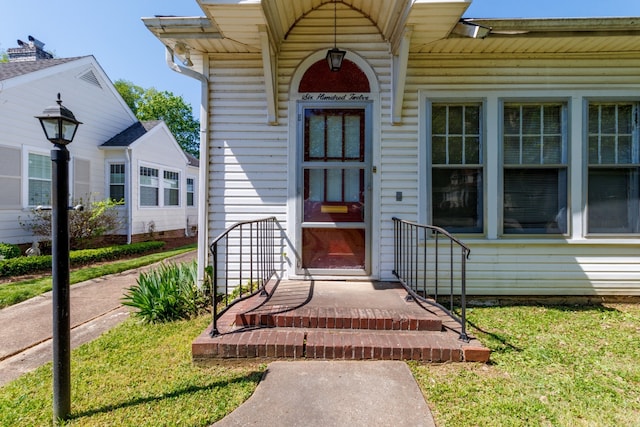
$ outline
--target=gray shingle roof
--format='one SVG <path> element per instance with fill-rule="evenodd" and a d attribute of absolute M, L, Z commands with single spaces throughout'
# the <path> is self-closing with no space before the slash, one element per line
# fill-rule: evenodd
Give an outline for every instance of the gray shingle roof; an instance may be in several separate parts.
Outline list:
<path fill-rule="evenodd" d="M 104 147 L 127 147 L 163 121 L 158 120 L 153 121 L 137 122 L 107 141 L 100 146 Z"/>
<path fill-rule="evenodd" d="M 62 58 L 46 59 L 31 61 L 16 62 L 0 63 L 0 81 L 31 73 L 37 71 L 76 60 L 83 57 L 73 57 L 71 58 Z"/>

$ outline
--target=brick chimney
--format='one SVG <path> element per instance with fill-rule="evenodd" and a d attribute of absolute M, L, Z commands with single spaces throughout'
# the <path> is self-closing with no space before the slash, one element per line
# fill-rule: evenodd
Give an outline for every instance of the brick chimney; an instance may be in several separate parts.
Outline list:
<path fill-rule="evenodd" d="M 28 43 L 18 39 L 17 42 L 20 47 L 7 49 L 7 54 L 10 62 L 21 62 L 34 61 L 44 59 L 52 59 L 53 55 L 43 50 L 44 44 L 30 35 L 28 37 Z"/>

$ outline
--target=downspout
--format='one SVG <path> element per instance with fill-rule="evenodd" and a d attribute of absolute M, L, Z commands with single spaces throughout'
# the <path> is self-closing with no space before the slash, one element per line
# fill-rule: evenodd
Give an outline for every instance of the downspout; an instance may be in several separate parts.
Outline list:
<path fill-rule="evenodd" d="M 127 194 L 126 195 L 126 206 L 125 204 L 127 215 L 127 244 L 132 244 L 132 230 L 133 226 L 132 221 L 133 201 L 132 197 L 133 191 L 132 187 L 133 185 L 133 170 L 131 156 L 132 151 L 131 147 L 127 147 L 125 151 L 126 158 L 126 162 L 128 169 L 128 173 L 124 175 L 129 181 L 126 187 Z"/>
<path fill-rule="evenodd" d="M 176 72 L 201 81 L 200 130 L 200 159 L 198 191 L 198 225 L 197 258 L 197 273 L 198 287 L 203 288 L 205 277 L 205 269 L 208 263 L 207 257 L 208 251 L 208 199 L 209 183 L 208 134 L 209 110 L 208 112 L 209 81 L 206 75 L 180 65 L 176 64 L 174 60 L 174 52 L 170 47 L 166 46 L 166 62 L 169 68 Z M 203 68 L 208 71 L 208 64 L 204 60 Z"/>

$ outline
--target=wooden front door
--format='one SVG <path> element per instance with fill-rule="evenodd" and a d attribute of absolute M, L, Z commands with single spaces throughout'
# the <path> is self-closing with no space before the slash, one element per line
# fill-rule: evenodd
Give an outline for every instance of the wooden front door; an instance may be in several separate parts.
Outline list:
<path fill-rule="evenodd" d="M 368 115 L 366 106 L 346 108 L 322 108 L 309 106 L 301 108 L 302 157 L 299 170 L 302 204 L 299 215 L 302 252 L 299 273 L 338 275 L 369 275 L 369 209 L 368 202 L 370 166 L 368 151 Z"/>

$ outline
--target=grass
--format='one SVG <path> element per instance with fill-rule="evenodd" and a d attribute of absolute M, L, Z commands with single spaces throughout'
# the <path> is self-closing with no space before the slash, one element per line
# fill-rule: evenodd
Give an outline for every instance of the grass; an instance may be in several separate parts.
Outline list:
<path fill-rule="evenodd" d="M 169 257 L 193 250 L 197 246 L 194 244 L 172 250 L 151 254 L 130 259 L 107 263 L 91 267 L 85 267 L 75 270 L 70 273 L 70 283 L 71 285 L 95 278 L 117 273 L 155 263 Z M 0 284 L 0 309 L 8 306 L 13 305 L 46 292 L 52 289 L 52 280 L 50 275 L 45 277 L 23 281 Z"/>
<path fill-rule="evenodd" d="M 190 345 L 193 338 L 202 332 L 211 319 L 208 315 L 191 320 L 152 325 L 140 323 L 130 319 L 93 342 L 83 345 L 72 352 L 71 415 L 65 426 L 158 426 L 162 425 L 207 426 L 224 417 L 249 397 L 257 386 L 265 367 L 256 363 L 202 367 L 194 366 L 191 361 Z M 50 363 L 0 388 L 0 426 L 32 426 L 50 425 L 52 416 L 52 388 L 51 367 Z"/>
<path fill-rule="evenodd" d="M 640 305 L 613 304 L 594 306 L 518 306 L 474 308 L 467 311 L 471 322 L 479 328 L 472 332 L 492 349 L 491 363 L 487 365 L 475 364 L 409 365 L 434 413 L 438 426 L 594 426 L 637 425 L 640 418 Z"/>
<path fill-rule="evenodd" d="M 410 367 L 432 410 L 438 426 L 590 426 L 637 425 L 640 417 L 640 306 L 625 303 L 591 306 L 521 306 L 468 308 L 471 331 L 493 350 L 490 364 L 457 363 L 429 364 L 409 363 Z M 142 324 L 131 319 L 100 338 L 75 350 L 72 355 L 72 413 L 67 425 L 98 426 L 108 425 L 137 426 L 175 425 L 204 426 L 221 419 L 251 395 L 265 367 L 251 360 L 235 365 L 196 367 L 190 361 L 190 342 L 210 323 L 209 315 L 192 320 L 155 325 Z M 25 426 L 49 424 L 51 415 L 51 363 L 0 388 L 0 425 Z"/>

